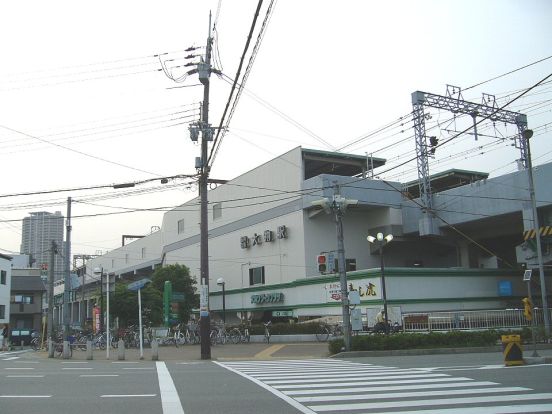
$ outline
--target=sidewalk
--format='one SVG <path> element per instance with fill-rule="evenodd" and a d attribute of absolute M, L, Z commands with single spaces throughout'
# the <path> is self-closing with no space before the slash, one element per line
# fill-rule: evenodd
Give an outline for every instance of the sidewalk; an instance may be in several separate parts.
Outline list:
<path fill-rule="evenodd" d="M 257 359 L 261 360 L 272 359 L 293 359 L 316 358 L 324 358 L 329 356 L 328 343 L 318 342 L 304 342 L 302 343 L 281 343 L 269 344 L 263 343 L 229 344 L 211 346 L 211 360 L 246 360 Z M 201 360 L 201 350 L 200 345 L 182 345 L 177 348 L 173 346 L 159 346 L 159 361 L 192 361 Z M 125 349 L 124 361 L 140 361 L 140 349 Z M 93 360 L 103 361 L 107 360 L 107 350 L 93 350 Z M 87 352 L 74 349 L 71 360 L 78 361 L 87 359 Z M 47 358 L 48 354 L 44 351 L 35 352 L 31 350 L 25 357 Z M 152 348 L 143 348 L 143 361 L 152 361 Z M 118 349 L 111 348 L 109 352 L 109 361 L 119 361 Z"/>

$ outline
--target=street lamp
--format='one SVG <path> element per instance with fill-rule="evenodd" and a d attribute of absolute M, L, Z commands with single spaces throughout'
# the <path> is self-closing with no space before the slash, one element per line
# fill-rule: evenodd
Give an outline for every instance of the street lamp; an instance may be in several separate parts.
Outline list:
<path fill-rule="evenodd" d="M 532 207 L 533 222 L 536 240 L 537 255 L 539 272 L 539 277 L 541 288 L 542 307 L 544 320 L 545 332 L 546 337 L 550 337 L 550 323 L 547 299 L 547 292 L 545 282 L 543 260 L 541 246 L 540 229 L 536 201 L 533 176 L 533 171 L 529 141 L 533 135 L 533 131 L 529 129 L 524 129 L 522 135 L 526 143 L 527 153 L 527 169 L 529 185 L 529 189 Z"/>
<path fill-rule="evenodd" d="M 224 325 L 226 323 L 225 314 L 225 282 L 224 278 L 221 277 L 217 279 L 217 285 L 222 286 L 222 297 L 223 315 L 223 321 Z"/>
<path fill-rule="evenodd" d="M 393 236 L 394 235 L 390 234 L 384 237 L 382 232 L 380 232 L 374 237 L 368 234 L 367 239 L 371 244 L 377 243 L 379 245 L 380 253 L 381 276 L 382 294 L 383 303 L 384 309 L 384 321 L 385 333 L 388 334 L 389 332 L 389 328 L 387 306 L 386 288 L 384 270 L 384 258 L 383 249 L 384 245 L 385 245 L 393 240 Z"/>
<path fill-rule="evenodd" d="M 109 307 L 110 303 L 110 296 L 109 275 L 105 273 L 106 279 L 106 301 L 107 305 L 106 316 L 106 358 L 109 359 L 110 357 L 110 311 Z M 103 267 L 98 267 L 94 269 L 94 274 L 100 275 L 100 286 L 103 286 L 103 278 L 104 274 Z M 102 313 L 100 320 L 101 322 L 103 318 L 103 305 L 100 313 Z M 102 296 L 102 306 L 103 304 L 103 294 Z"/>

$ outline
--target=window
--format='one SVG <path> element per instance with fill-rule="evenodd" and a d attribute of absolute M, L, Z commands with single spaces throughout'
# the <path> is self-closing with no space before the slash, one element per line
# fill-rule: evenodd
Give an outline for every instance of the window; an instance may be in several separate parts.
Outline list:
<path fill-rule="evenodd" d="M 178 234 L 180 234 L 184 233 L 184 219 L 180 219 L 182 220 L 178 220 L 177 224 L 178 230 L 177 228 Z"/>
<path fill-rule="evenodd" d="M 0 305 L 0 319 L 5 319 L 5 305 Z"/>
<path fill-rule="evenodd" d="M 144 259 L 146 258 L 146 247 L 143 247 L 141 250 L 141 258 Z"/>
<path fill-rule="evenodd" d="M 34 303 L 34 299 L 33 295 L 15 295 L 11 297 L 11 303 L 24 304 L 32 304 Z"/>
<path fill-rule="evenodd" d="M 222 203 L 217 203 L 213 205 L 213 220 L 215 220 L 221 217 L 222 217 Z"/>
<path fill-rule="evenodd" d="M 1 270 L 3 271 L 0 271 L 0 284 L 6 285 L 7 283 L 7 272 L 5 270 Z"/>
<path fill-rule="evenodd" d="M 260 267 L 254 268 L 249 269 L 249 277 L 250 285 L 263 284 L 265 283 L 265 271 L 264 266 Z"/>

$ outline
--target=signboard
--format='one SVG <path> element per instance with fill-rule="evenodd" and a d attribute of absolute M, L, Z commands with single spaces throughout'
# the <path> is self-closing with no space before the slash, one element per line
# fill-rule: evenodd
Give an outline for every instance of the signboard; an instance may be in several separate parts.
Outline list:
<path fill-rule="evenodd" d="M 204 311 L 204 312 L 208 311 L 208 286 L 203 284 L 200 288 L 200 311 Z"/>
<path fill-rule="evenodd" d="M 146 284 L 151 282 L 152 281 L 148 278 L 144 278 L 144 279 L 139 280 L 131 283 L 127 285 L 127 289 L 133 291 L 138 291 L 138 290 L 143 288 Z"/>
<path fill-rule="evenodd" d="M 98 333 L 100 328 L 100 310 L 98 307 L 94 307 L 93 310 L 93 331 L 96 333 Z"/>
<path fill-rule="evenodd" d="M 380 290 L 380 278 L 370 278 L 366 279 L 356 280 L 348 282 L 347 290 L 348 292 L 357 291 L 361 301 L 373 300 L 377 300 L 381 299 Z M 326 301 L 332 303 L 341 301 L 341 283 L 338 281 L 327 284 L 323 286 L 326 291 Z"/>
<path fill-rule="evenodd" d="M 293 317 L 293 311 L 273 311 L 272 313 L 272 317 Z"/>
<path fill-rule="evenodd" d="M 259 304 L 266 303 L 270 303 L 283 302 L 284 300 L 284 294 L 280 292 L 270 293 L 256 294 L 251 296 L 251 303 Z"/>
<path fill-rule="evenodd" d="M 501 296 L 511 296 L 513 295 L 512 282 L 507 280 L 503 280 L 498 282 L 498 295 Z"/>
<path fill-rule="evenodd" d="M 531 280 L 532 273 L 532 269 L 529 269 L 524 271 L 523 281 L 525 281 L 527 282 Z"/>

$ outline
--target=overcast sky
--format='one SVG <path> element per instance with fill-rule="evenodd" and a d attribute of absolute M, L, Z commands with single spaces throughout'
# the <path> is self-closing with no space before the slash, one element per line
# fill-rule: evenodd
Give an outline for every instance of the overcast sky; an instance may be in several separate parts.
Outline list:
<path fill-rule="evenodd" d="M 203 47 L 207 39 L 210 9 L 216 23 L 214 64 L 227 78 L 212 77 L 210 121 L 218 126 L 230 92 L 229 79 L 234 79 L 257 6 L 257 0 L 191 1 L 32 1 L 3 3 L 0 30 L 2 63 L 0 70 L 0 158 L 4 176 L 0 201 L 0 250 L 19 253 L 21 238 L 21 219 L 35 211 L 66 212 L 66 197 L 73 197 L 73 253 L 91 254 L 120 247 L 122 234 L 148 234 L 154 226 L 161 226 L 163 210 L 183 203 L 197 195 L 197 188 L 191 179 L 175 179 L 161 187 L 159 177 L 195 174 L 194 162 L 200 148 L 190 141 L 187 122 L 198 120 L 203 91 L 195 74 L 182 79 L 187 68 L 180 67 L 188 53 L 204 54 L 205 48 L 184 52 L 190 46 Z M 231 179 L 295 147 L 368 154 L 388 160 L 387 166 L 375 172 L 382 178 L 404 182 L 418 178 L 415 161 L 396 167 L 415 155 L 411 115 L 411 93 L 418 90 L 445 95 L 447 84 L 464 88 L 463 99 L 481 102 L 482 92 L 494 95 L 501 107 L 552 73 L 552 24 L 552 2 L 546 0 L 373 1 L 280 0 L 275 2 L 245 87 L 213 165 L 211 178 Z M 515 128 L 485 122 L 479 127 L 480 135 L 476 142 L 472 133 L 463 134 L 438 150 L 430 163 L 430 174 L 454 168 L 489 172 L 493 177 L 515 171 L 520 152 L 511 145 Z M 552 77 L 506 108 L 528 114 L 529 127 L 536 131 L 531 146 L 535 166 L 552 160 Z M 469 125 L 471 117 L 456 117 L 446 111 L 428 111 L 427 125 L 439 139 L 444 141 Z M 77 190 L 15 197 L 7 195 L 151 180 L 132 189 Z M 246 67 L 271 1 L 264 1 L 246 58 Z M 161 61 L 176 81 L 161 70 Z M 498 77 L 526 65 L 530 67 Z M 137 209 L 158 210 L 139 213 Z"/>

